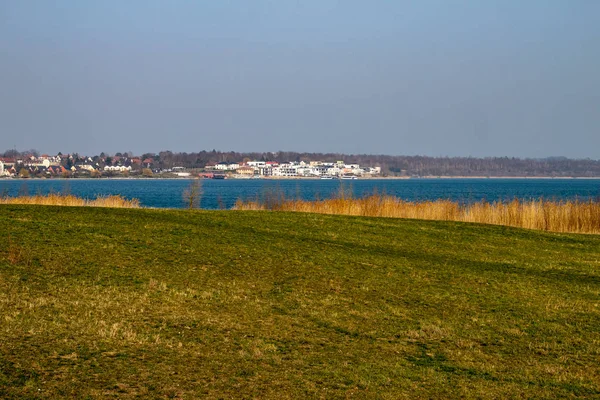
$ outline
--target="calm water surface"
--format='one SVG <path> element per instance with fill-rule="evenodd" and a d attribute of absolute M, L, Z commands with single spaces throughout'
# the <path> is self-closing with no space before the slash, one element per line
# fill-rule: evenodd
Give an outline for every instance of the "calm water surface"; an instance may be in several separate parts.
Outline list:
<path fill-rule="evenodd" d="M 462 202 L 508 200 L 517 199 L 543 199 L 563 200 L 579 198 L 584 200 L 600 198 L 600 179 L 589 180 L 585 179 L 413 179 L 403 180 L 381 179 L 371 179 L 347 181 L 333 180 L 241 180 L 232 179 L 228 180 L 201 180 L 203 192 L 201 207 L 207 209 L 231 208 L 237 199 L 263 199 L 274 193 L 282 193 L 288 198 L 299 198 L 309 200 L 328 198 L 337 195 L 341 189 L 358 197 L 378 192 L 397 196 L 409 201 L 422 200 L 448 199 Z M 89 198 L 110 195 L 121 195 L 127 198 L 138 198 L 143 206 L 165 208 L 184 208 L 183 193 L 192 181 L 185 179 L 154 179 L 150 180 L 132 179 L 10 180 L 0 180 L 0 194 L 15 196 L 19 194 L 46 194 L 52 192 L 70 193 L 80 197 Z"/>

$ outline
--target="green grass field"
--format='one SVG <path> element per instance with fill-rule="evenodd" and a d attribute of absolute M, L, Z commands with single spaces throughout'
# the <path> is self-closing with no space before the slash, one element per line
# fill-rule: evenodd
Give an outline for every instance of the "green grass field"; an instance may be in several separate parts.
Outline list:
<path fill-rule="evenodd" d="M 600 235 L 557 234 L 503 227 L 460 223 L 250 211 L 194 211 L 25 206 L 0 206 L 0 398 L 112 397 L 187 398 L 513 398 L 600 397 Z"/>

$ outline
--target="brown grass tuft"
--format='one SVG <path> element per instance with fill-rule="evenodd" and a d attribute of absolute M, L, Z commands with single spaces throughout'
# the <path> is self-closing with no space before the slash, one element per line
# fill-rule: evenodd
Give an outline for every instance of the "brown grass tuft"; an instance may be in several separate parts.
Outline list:
<path fill-rule="evenodd" d="M 8 245 L 7 258 L 8 262 L 12 265 L 16 265 L 21 264 L 28 266 L 31 264 L 31 256 L 29 252 L 24 248 L 13 241 L 9 235 L 8 240 Z"/>
<path fill-rule="evenodd" d="M 447 200 L 410 202 L 391 196 L 376 194 L 363 198 L 357 199 L 345 197 L 314 201 L 294 200 L 280 200 L 276 202 L 237 201 L 234 208 L 240 210 L 265 210 L 288 211 L 380 217 L 472 222 L 525 228 L 558 232 L 585 233 L 600 234 L 600 203 L 591 200 L 555 201 L 538 200 L 526 201 L 514 200 L 510 202 L 488 202 L 484 201 L 470 204 L 462 204 Z"/>

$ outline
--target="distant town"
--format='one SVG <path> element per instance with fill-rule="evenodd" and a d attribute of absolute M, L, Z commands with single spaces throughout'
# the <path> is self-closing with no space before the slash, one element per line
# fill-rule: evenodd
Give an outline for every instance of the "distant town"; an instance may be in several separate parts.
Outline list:
<path fill-rule="evenodd" d="M 332 153 L 265 152 L 261 153 L 252 152 L 246 153 L 213 151 L 202 151 L 194 153 L 179 153 L 168 151 L 135 155 L 131 152 L 91 155 L 83 155 L 75 153 L 41 154 L 35 150 L 23 151 L 10 150 L 0 153 L 0 178 L 101 178 L 124 177 L 159 178 L 191 178 L 195 177 L 221 179 L 289 178 L 348 179 L 371 178 L 468 177 L 483 178 L 538 177 L 565 178 L 574 177 L 600 178 L 600 161 L 591 159 L 570 159 L 563 157 L 554 157 L 539 159 L 526 159 L 503 157 L 484 158 L 370 155 L 351 155 Z"/>
<path fill-rule="evenodd" d="M 0 177 L 11 178 L 50 178 L 54 177 L 69 178 L 132 177 L 179 177 L 183 178 L 196 177 L 218 179 L 237 178 L 237 179 L 297 177 L 356 179 L 360 177 L 380 176 L 381 167 L 368 167 L 357 164 L 347 164 L 342 161 L 331 162 L 311 161 L 253 161 L 208 163 L 200 168 L 191 168 L 181 165 L 166 167 L 159 162 L 159 157 L 138 157 L 127 154 L 118 153 L 114 155 L 82 156 L 75 154 L 40 155 L 36 154 L 20 154 L 13 157 L 0 157 Z"/>

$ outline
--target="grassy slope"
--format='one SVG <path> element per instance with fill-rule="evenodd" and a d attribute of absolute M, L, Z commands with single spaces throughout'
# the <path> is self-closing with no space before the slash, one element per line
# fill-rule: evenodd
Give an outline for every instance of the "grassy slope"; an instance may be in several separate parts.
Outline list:
<path fill-rule="evenodd" d="M 113 396 L 184 397 L 340 397 L 399 398 L 600 396 L 600 236 L 555 234 L 500 227 L 441 222 L 262 212 L 205 212 L 17 206 L 0 206 L 0 282 L 0 397 Z"/>

